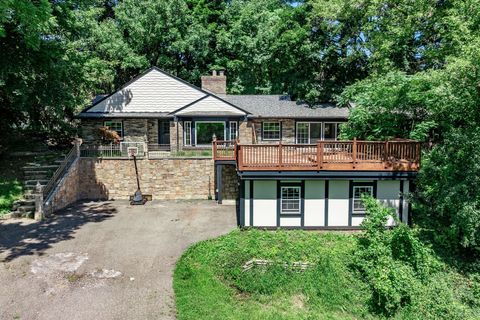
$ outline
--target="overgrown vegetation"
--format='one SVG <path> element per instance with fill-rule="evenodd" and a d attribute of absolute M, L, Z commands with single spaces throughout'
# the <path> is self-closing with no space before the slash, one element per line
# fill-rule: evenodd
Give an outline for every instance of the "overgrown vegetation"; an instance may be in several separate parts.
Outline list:
<path fill-rule="evenodd" d="M 414 231 L 402 225 L 392 230 L 385 229 L 383 224 L 390 211 L 379 206 L 373 199 L 367 203 L 372 216 L 365 222 L 366 233 L 357 235 L 292 231 L 234 231 L 227 235 L 216 239 L 202 242 L 190 248 L 178 262 L 174 276 L 174 286 L 179 319 L 378 319 L 384 318 L 403 319 L 477 319 L 480 315 L 479 274 L 461 272 L 436 258 L 435 253 L 421 242 Z M 252 258 L 272 260 L 280 263 L 265 267 L 257 267 L 244 271 L 242 266 Z M 281 265 L 300 261 L 314 263 L 313 267 L 302 273 Z"/>

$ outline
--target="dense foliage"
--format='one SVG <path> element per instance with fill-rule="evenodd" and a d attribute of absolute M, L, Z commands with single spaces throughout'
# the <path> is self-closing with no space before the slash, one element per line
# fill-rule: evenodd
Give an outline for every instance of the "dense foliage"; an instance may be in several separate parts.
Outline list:
<path fill-rule="evenodd" d="M 463 274 L 436 259 L 432 251 L 421 242 L 414 231 L 405 226 L 392 230 L 386 230 L 383 225 L 389 212 L 370 200 L 369 205 L 370 219 L 365 222 L 366 233 L 362 235 L 297 231 L 284 231 L 236 230 L 224 236 L 199 243 L 188 249 L 178 262 L 174 274 L 174 287 L 178 319 L 370 319 L 459 319 L 478 319 L 480 315 L 480 282 L 478 276 Z M 264 259 L 277 263 L 266 266 L 257 266 L 245 271 L 242 266 L 251 259 Z M 291 268 L 293 262 L 308 262 L 313 266 L 302 272 Z"/>

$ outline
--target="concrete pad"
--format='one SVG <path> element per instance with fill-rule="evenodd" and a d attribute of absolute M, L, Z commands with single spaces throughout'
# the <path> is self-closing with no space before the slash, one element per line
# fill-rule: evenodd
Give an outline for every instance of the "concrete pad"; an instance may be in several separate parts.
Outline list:
<path fill-rule="evenodd" d="M 92 202 L 80 203 L 64 210 L 51 219 L 41 222 L 23 219 L 0 221 L 0 319 L 175 319 L 175 306 L 172 285 L 172 275 L 176 261 L 189 246 L 199 241 L 225 234 L 236 227 L 235 207 L 218 205 L 213 201 L 154 201 L 142 206 L 130 206 L 127 201 Z"/>

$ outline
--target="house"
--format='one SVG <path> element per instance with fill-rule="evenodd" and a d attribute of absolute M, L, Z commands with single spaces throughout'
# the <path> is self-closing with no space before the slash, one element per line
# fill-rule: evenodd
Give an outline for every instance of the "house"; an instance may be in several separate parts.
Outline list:
<path fill-rule="evenodd" d="M 201 89 L 153 66 L 111 94 L 97 99 L 77 116 L 81 120 L 82 152 L 84 158 L 118 159 L 128 158 L 127 149 L 135 148 L 144 163 L 143 169 L 147 176 L 144 180 L 154 198 L 163 198 L 162 192 L 172 189 L 188 190 L 187 182 L 195 184 L 198 179 L 205 179 L 194 174 L 211 171 L 206 189 L 213 185 L 217 201 L 221 203 L 226 193 L 238 201 L 239 225 L 266 228 L 288 227 L 297 228 L 357 228 L 366 214 L 360 196 L 365 193 L 370 194 L 393 208 L 401 221 L 408 221 L 410 209 L 404 194 L 408 193 L 418 170 L 420 145 L 413 141 L 337 141 L 341 123 L 347 121 L 349 109 L 323 103 L 312 107 L 281 95 L 226 95 L 226 77 L 222 71 L 202 78 Z M 97 133 L 102 126 L 117 132 L 121 139 L 120 144 L 113 144 Z M 121 173 L 116 180 L 103 188 L 119 190 L 122 177 Z M 166 167 L 170 168 L 169 176 L 156 177 Z M 111 174 L 117 174 L 125 165 L 117 164 Z M 177 183 L 180 176 L 188 175 L 186 182 Z M 90 168 L 103 166 L 91 163 Z M 171 173 L 178 169 L 178 174 Z"/>

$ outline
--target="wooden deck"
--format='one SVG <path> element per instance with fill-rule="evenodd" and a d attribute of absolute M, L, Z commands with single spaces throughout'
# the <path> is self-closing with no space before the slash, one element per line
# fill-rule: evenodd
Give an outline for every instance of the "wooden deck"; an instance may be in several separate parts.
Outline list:
<path fill-rule="evenodd" d="M 342 170 L 387 171 L 418 171 L 420 160 L 420 143 L 413 141 L 354 141 L 321 141 L 314 145 L 292 144 L 240 144 L 229 141 L 214 141 L 213 146 L 213 155 L 215 161 L 236 161 L 238 170 L 243 171 L 297 171 Z"/>

